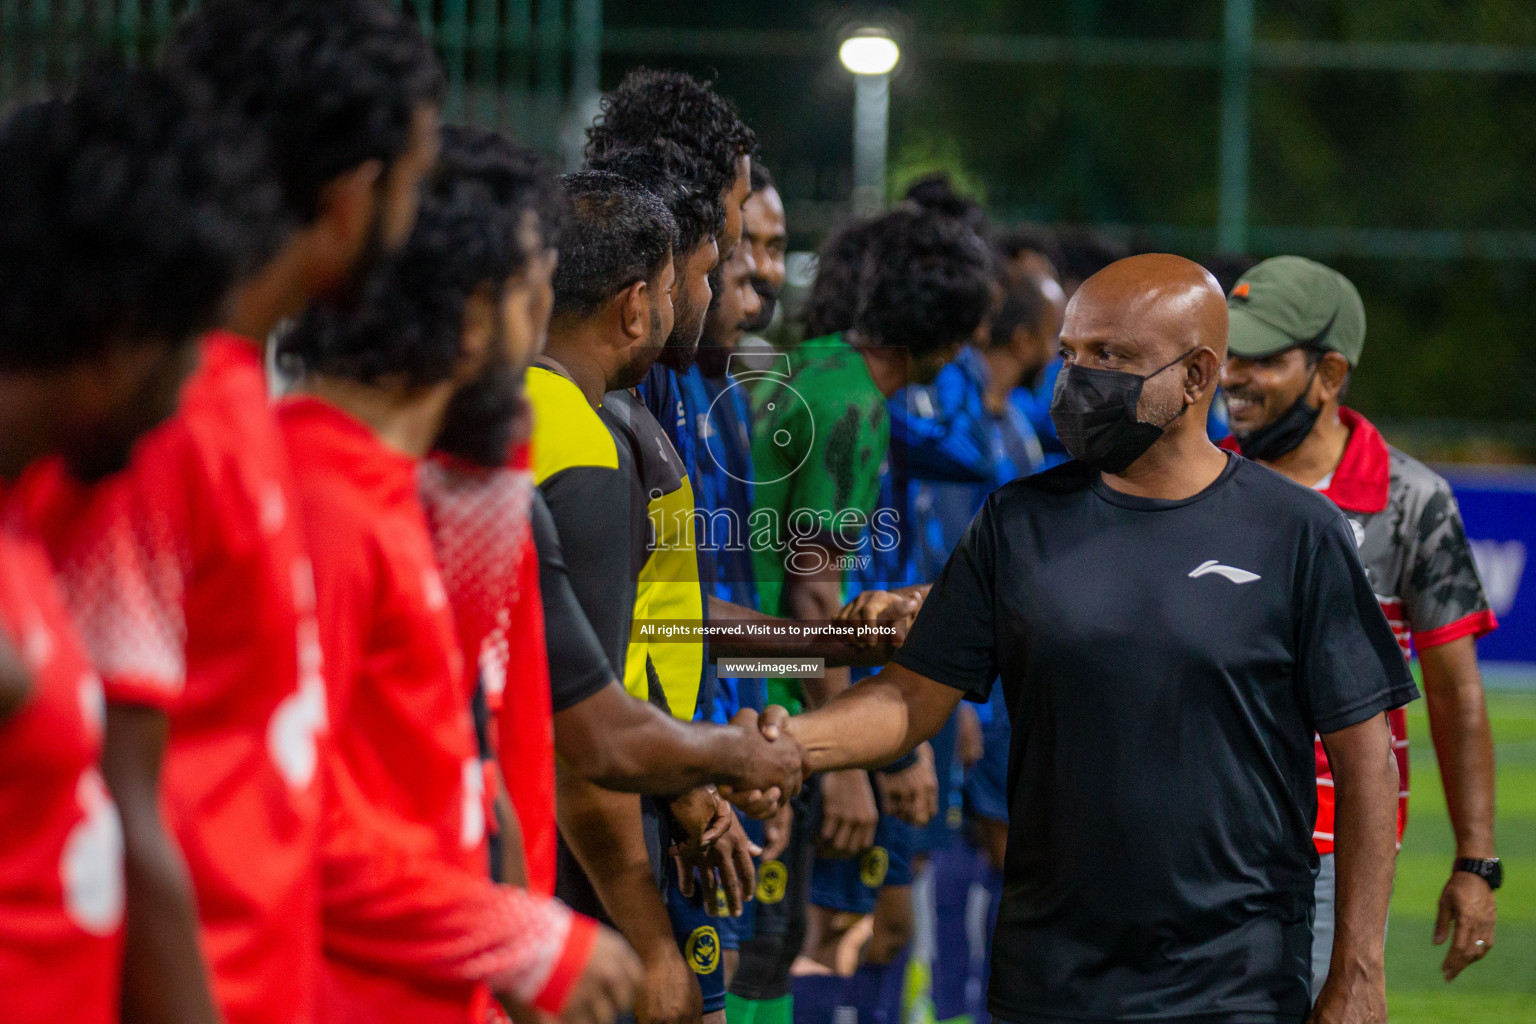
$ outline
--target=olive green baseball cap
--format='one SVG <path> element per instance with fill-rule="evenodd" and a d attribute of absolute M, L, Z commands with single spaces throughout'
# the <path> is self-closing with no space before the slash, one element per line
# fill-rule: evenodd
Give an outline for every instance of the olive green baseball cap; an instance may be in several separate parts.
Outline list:
<path fill-rule="evenodd" d="M 1296 256 L 1278 256 L 1259 263 L 1242 276 L 1229 294 L 1229 354 L 1247 358 L 1261 358 L 1301 345 L 1340 352 L 1353 368 L 1359 362 L 1365 337 L 1365 313 L 1358 291 L 1344 275 L 1312 260 Z"/>

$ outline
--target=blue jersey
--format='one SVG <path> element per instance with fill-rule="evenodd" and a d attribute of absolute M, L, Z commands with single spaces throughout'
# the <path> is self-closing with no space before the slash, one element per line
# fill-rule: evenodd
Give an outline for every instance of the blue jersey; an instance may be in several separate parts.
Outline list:
<path fill-rule="evenodd" d="M 999 486 L 1039 470 L 1044 460 L 1041 444 L 1029 419 L 1014 402 L 1006 403 L 1000 415 L 990 414 L 984 403 L 990 369 L 981 353 L 967 346 L 928 388 L 909 388 L 905 400 L 892 399 L 893 422 L 899 414 L 904 421 L 903 436 L 911 440 L 905 458 L 915 480 L 913 523 L 916 540 L 916 575 L 927 583 L 936 578 L 956 543 L 987 496 Z"/>
<path fill-rule="evenodd" d="M 890 456 L 880 466 L 880 493 L 873 524 L 865 533 L 855 551 L 852 571 L 845 573 L 844 598 L 851 599 L 863 591 L 896 589 L 922 581 L 918 574 L 918 553 L 921 543 L 916 537 L 915 508 L 910 500 L 911 490 L 898 468 L 901 464 Z M 877 673 L 880 667 L 854 667 L 849 678 L 854 682 Z M 899 394 L 888 401 L 893 404 L 900 398 Z"/>
<path fill-rule="evenodd" d="M 636 389 L 641 401 L 658 422 L 680 456 L 696 491 L 696 443 L 686 412 L 680 374 L 657 362 Z M 689 374 L 698 374 L 696 366 Z"/>
<path fill-rule="evenodd" d="M 1067 461 L 1071 458 L 1059 440 L 1054 423 L 1050 416 L 1050 407 L 1056 381 L 1062 366 L 1062 360 L 1056 356 L 1044 368 L 1037 383 L 1032 387 L 1019 386 L 1010 393 L 1010 403 L 1027 419 L 1034 430 L 1044 453 L 1044 458 L 1037 471 L 1049 468 Z"/>
<path fill-rule="evenodd" d="M 746 389 L 729 375 L 710 379 L 696 366 L 681 375 L 667 370 L 662 380 L 653 370 L 641 391 L 653 390 L 678 440 L 673 441 L 690 472 L 698 508 L 704 513 L 696 536 L 701 577 L 707 592 L 736 605 L 757 609 L 758 599 L 748 538 L 753 499 L 750 404 Z M 743 706 L 760 710 L 767 705 L 763 679 L 718 679 L 714 666 L 706 661 L 704 686 L 712 699 L 700 712 L 716 722 L 726 722 Z"/>

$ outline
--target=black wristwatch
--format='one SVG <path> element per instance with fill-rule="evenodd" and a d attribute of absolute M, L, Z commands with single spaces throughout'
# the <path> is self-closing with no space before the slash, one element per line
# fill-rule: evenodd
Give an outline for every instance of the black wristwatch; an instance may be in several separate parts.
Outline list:
<path fill-rule="evenodd" d="M 1492 891 L 1501 888 L 1503 878 L 1501 862 L 1499 858 L 1480 859 L 1466 858 L 1459 858 L 1454 861 L 1453 870 L 1466 872 L 1476 875 L 1484 880 L 1489 886 Z"/>

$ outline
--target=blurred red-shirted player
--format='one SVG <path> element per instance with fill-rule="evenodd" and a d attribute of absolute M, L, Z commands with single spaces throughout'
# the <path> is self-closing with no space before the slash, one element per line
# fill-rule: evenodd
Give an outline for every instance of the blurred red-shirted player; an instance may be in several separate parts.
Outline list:
<path fill-rule="evenodd" d="M 125 468 L 135 440 L 170 414 L 194 359 L 193 337 L 216 317 L 231 284 L 246 267 L 256 241 L 246 225 L 274 215 L 277 195 L 262 161 L 246 141 L 205 117 L 175 84 L 155 72 L 95 70 L 69 96 L 17 108 L 0 125 L 0 481 L 0 728 L 0 1019 L 10 1024 L 109 1024 L 120 1019 L 125 897 L 122 823 L 98 767 L 105 710 L 102 686 L 69 617 L 46 553 L 30 525 L 40 480 L 71 475 L 83 488 Z"/>
<path fill-rule="evenodd" d="M 310 575 L 288 464 L 264 379 L 263 342 L 277 323 L 319 296 L 347 296 L 379 256 L 402 242 L 413 221 L 419 183 L 435 159 L 440 70 L 414 23 L 379 0 L 350 0 L 320 5 L 291 0 L 224 0 L 203 6 L 178 29 L 166 61 L 176 78 L 193 81 L 261 144 L 282 187 L 281 207 L 254 224 L 293 228 L 267 244 L 268 261 L 238 288 L 222 331 L 207 336 L 179 413 L 142 441 L 126 474 L 109 485 L 81 493 L 56 478 L 42 516 L 81 633 L 106 683 L 108 702 L 105 767 L 124 819 L 129 884 L 129 923 L 125 1002 L 133 1019 L 283 1024 L 313 1020 L 318 982 L 319 739 L 325 724 L 324 686 Z"/>
<path fill-rule="evenodd" d="M 44 551 L 13 523 L 0 527 L 0 634 L 21 653 L 20 663 L 0 686 L 0 810 L 7 836 L 0 848 L 0 1009 L 8 1022 L 86 1021 L 99 1024 L 117 1020 L 123 925 L 122 829 L 117 813 L 96 766 L 100 750 L 103 704 L 100 679 L 88 663 L 58 595 Z"/>
<path fill-rule="evenodd" d="M 504 787 L 517 819 L 517 828 L 509 840 L 517 844 L 527 888 L 544 896 L 554 894 L 556 853 L 553 702 L 540 582 L 539 552 L 534 544 L 531 515 L 534 486 L 526 442 L 517 444 L 506 466 L 490 470 L 443 456 L 423 464 L 420 477 L 422 495 L 471 682 L 477 679 L 485 702 L 490 750 L 488 784 Z M 500 770 L 502 750 L 509 755 L 508 771 Z"/>
<path fill-rule="evenodd" d="M 280 357 L 302 372 L 304 394 L 283 401 L 279 414 L 292 459 L 315 565 L 321 635 L 327 653 L 334 755 L 327 764 L 328 800 L 322 848 L 325 962 L 323 1013 L 328 1022 L 466 1022 L 483 1020 L 491 997 L 583 1020 L 607 1021 L 627 1005 L 637 966 L 622 940 L 555 900 L 491 882 L 486 848 L 487 794 L 470 714 L 471 683 L 418 491 L 419 464 L 444 429 L 467 432 L 505 461 L 517 381 L 511 348 L 528 334 L 520 324 L 530 243 L 516 198 L 483 133 L 449 130 L 415 230 L 403 251 L 365 287 L 362 305 L 349 316 L 329 308 L 314 308 L 281 342 Z"/>

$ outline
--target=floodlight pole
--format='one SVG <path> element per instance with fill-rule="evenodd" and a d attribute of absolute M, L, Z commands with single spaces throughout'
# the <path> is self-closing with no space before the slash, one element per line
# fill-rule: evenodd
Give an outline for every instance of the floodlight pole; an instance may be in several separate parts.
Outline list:
<path fill-rule="evenodd" d="M 855 214 L 862 216 L 878 213 L 884 205 L 888 146 L 890 94 L 890 72 L 880 74 L 855 74 L 854 131 L 854 147 L 852 205 Z"/>
<path fill-rule="evenodd" d="M 1248 244 L 1248 199 L 1250 140 L 1250 94 L 1254 25 L 1254 0 L 1225 0 L 1225 34 L 1222 58 L 1219 165 L 1218 248 L 1227 253 L 1244 253 Z"/>

